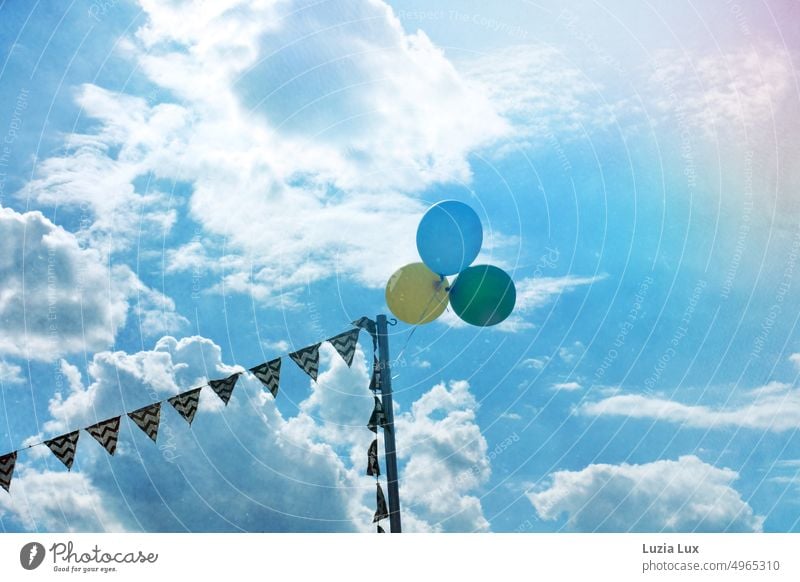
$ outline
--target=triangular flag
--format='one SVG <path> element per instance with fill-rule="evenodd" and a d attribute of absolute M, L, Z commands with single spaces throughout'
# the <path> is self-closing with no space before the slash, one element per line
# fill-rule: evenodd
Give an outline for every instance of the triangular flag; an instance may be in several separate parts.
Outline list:
<path fill-rule="evenodd" d="M 367 475 L 372 476 L 378 477 L 380 474 L 380 470 L 378 458 L 378 442 L 376 438 L 371 444 L 368 450 L 368 460 Z"/>
<path fill-rule="evenodd" d="M 380 364 L 378 358 L 374 355 L 373 362 L 373 370 L 371 379 L 369 387 L 370 390 L 376 393 L 382 391 L 381 385 Z"/>
<path fill-rule="evenodd" d="M 43 442 L 63 464 L 70 470 L 74 462 L 76 447 L 79 437 L 79 431 L 75 431 Z"/>
<path fill-rule="evenodd" d="M 100 422 L 85 428 L 86 432 L 88 433 L 104 447 L 110 455 L 114 455 L 117 445 L 120 426 L 120 415 Z"/>
<path fill-rule="evenodd" d="M 311 346 L 306 347 L 298 351 L 289 354 L 289 357 L 315 381 L 317 380 L 319 364 L 319 352 L 320 342 Z"/>
<path fill-rule="evenodd" d="M 220 398 L 226 406 L 231 398 L 233 390 L 239 377 L 240 373 L 236 373 L 226 378 L 219 380 L 213 380 L 209 381 L 209 385 L 212 389 Z"/>
<path fill-rule="evenodd" d="M 385 497 L 379 482 L 377 484 L 377 508 L 373 518 L 373 523 L 380 521 L 378 520 L 387 519 L 389 516 L 388 509 L 387 507 Z"/>
<path fill-rule="evenodd" d="M 355 327 L 354 329 L 340 334 L 327 340 L 336 350 L 341 356 L 347 364 L 350 367 L 352 364 L 358 340 L 360 329 Z"/>
<path fill-rule="evenodd" d="M 160 419 L 160 414 L 161 406 L 159 402 L 128 413 L 128 415 L 139 428 L 154 442 L 156 442 Z"/>
<path fill-rule="evenodd" d="M 383 410 L 381 401 L 376 397 L 374 397 L 374 408 L 367 426 L 372 431 L 376 433 L 379 426 L 382 427 L 386 424 L 386 418 Z"/>
<path fill-rule="evenodd" d="M 377 330 L 375 321 L 372 320 L 364 316 L 352 322 L 352 325 L 365 330 L 371 335 L 373 341 L 373 345 L 374 349 L 377 349 Z"/>
<path fill-rule="evenodd" d="M 269 390 L 275 399 L 278 395 L 281 364 L 281 358 L 277 358 L 272 360 L 250 369 L 250 370 Z"/>
<path fill-rule="evenodd" d="M 181 415 L 187 422 L 191 425 L 198 408 L 199 400 L 199 395 L 202 388 L 197 388 L 192 390 L 182 393 L 172 397 L 167 400 Z"/>
<path fill-rule="evenodd" d="M 17 451 L 2 456 L 0 456 L 0 484 L 8 493 L 10 490 L 10 486 L 15 466 L 17 455 Z"/>
<path fill-rule="evenodd" d="M 385 531 L 380 525 L 379 525 L 377 525 L 377 533 L 381 534 L 386 532 Z"/>

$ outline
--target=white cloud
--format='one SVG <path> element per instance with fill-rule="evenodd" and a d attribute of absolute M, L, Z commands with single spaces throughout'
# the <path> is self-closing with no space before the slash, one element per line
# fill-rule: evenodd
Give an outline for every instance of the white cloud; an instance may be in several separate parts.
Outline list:
<path fill-rule="evenodd" d="M 0 380 L 3 385 L 8 385 L 21 384 L 25 383 L 25 379 L 22 375 L 22 370 L 21 366 L 1 360 L 0 361 Z"/>
<path fill-rule="evenodd" d="M 581 277 L 568 275 L 563 277 L 554 277 L 526 278 L 516 283 L 517 295 L 516 309 L 525 312 L 530 312 L 547 304 L 554 298 L 565 292 L 571 291 L 581 286 L 590 285 L 605 279 L 607 275 L 600 275 L 589 277 Z"/>
<path fill-rule="evenodd" d="M 522 419 L 521 415 L 517 413 L 504 413 L 500 415 L 500 419 L 517 421 Z"/>
<path fill-rule="evenodd" d="M 789 361 L 794 364 L 795 367 L 799 370 L 800 370 L 800 353 L 792 353 L 788 358 Z"/>
<path fill-rule="evenodd" d="M 737 51 L 696 57 L 683 51 L 664 51 L 658 54 L 652 63 L 655 69 L 650 78 L 655 106 L 668 115 L 667 121 L 673 123 L 676 118 L 708 134 L 730 131 L 772 129 L 779 111 L 792 96 L 794 70 L 791 57 L 786 51 L 771 46 L 749 47 Z"/>
<path fill-rule="evenodd" d="M 675 401 L 662 398 L 632 394 L 617 395 L 581 406 L 578 410 L 583 414 L 594 416 L 622 416 L 670 422 L 698 428 L 716 428 L 737 427 L 779 432 L 798 429 L 800 425 L 800 389 L 778 382 L 772 382 L 764 386 L 748 392 L 739 403 L 723 407 L 714 407 L 702 405 L 688 405 Z"/>
<path fill-rule="evenodd" d="M 731 484 L 738 478 L 738 473 L 730 469 L 720 469 L 704 462 L 694 455 L 680 457 L 677 461 L 664 460 L 638 465 L 593 464 L 580 471 L 557 471 L 551 477 L 551 482 L 547 488 L 527 494 L 541 519 L 554 520 L 563 515 L 567 517 L 566 527 L 571 530 L 585 532 L 603 531 L 612 532 L 678 532 L 761 531 L 764 518 L 756 515 Z"/>
<path fill-rule="evenodd" d="M 607 102 L 602 94 L 604 88 L 589 79 L 583 71 L 556 49 L 549 45 L 528 44 L 506 47 L 461 63 L 460 67 L 466 76 L 483 87 L 500 113 L 513 122 L 514 137 L 500 151 L 512 147 L 559 143 L 554 140 L 566 140 L 583 137 L 590 132 L 616 123 L 618 114 L 631 111 L 630 105 L 625 108 L 618 102 Z"/>
<path fill-rule="evenodd" d="M 64 354 L 104 349 L 113 342 L 117 331 L 125 324 L 132 296 L 139 295 L 135 310 L 142 318 L 142 327 L 145 332 L 181 324 L 184 320 L 174 312 L 174 303 L 159 293 L 147 287 L 125 265 L 115 265 L 93 248 L 82 248 L 74 235 L 55 225 L 39 212 L 18 213 L 8 208 L 0 208 L 0 236 L 7 246 L 0 260 L 0 353 L 39 360 L 50 360 Z"/>
<path fill-rule="evenodd" d="M 200 274 L 210 267 L 210 260 L 206 253 L 203 243 L 198 240 L 193 240 L 174 249 L 167 249 L 165 255 L 165 269 L 167 273 L 186 272 L 191 272 L 194 274 Z"/>
<path fill-rule="evenodd" d="M 279 354 L 288 353 L 291 349 L 291 345 L 285 340 L 278 340 L 274 341 L 264 340 L 261 345 L 263 349 L 269 352 Z"/>
<path fill-rule="evenodd" d="M 92 242 L 94 247 L 106 251 L 124 248 L 134 240 L 140 229 L 152 229 L 154 225 L 159 233 L 166 233 L 177 218 L 176 210 L 167 208 L 166 197 L 156 190 L 137 191 L 132 182 L 153 168 L 154 161 L 150 158 L 155 152 L 175 146 L 175 131 L 189 123 L 184 109 L 170 104 L 162 104 L 150 107 L 145 99 L 111 92 L 87 83 L 77 90 L 77 102 L 98 125 L 93 133 L 70 135 L 66 142 L 64 155 L 47 158 L 38 163 L 35 178 L 24 188 L 24 195 L 42 204 L 90 211 L 93 221 L 87 225 L 82 224 L 79 236 Z"/>
<path fill-rule="evenodd" d="M 499 330 L 513 333 L 533 328 L 534 324 L 526 316 L 546 305 L 564 293 L 570 292 L 582 286 L 591 285 L 606 278 L 606 274 L 589 277 L 581 277 L 568 275 L 563 277 L 532 277 L 523 279 L 515 283 L 517 295 L 514 313 L 506 320 L 497 326 Z"/>
<path fill-rule="evenodd" d="M 585 351 L 585 347 L 583 343 L 579 341 L 575 341 L 572 345 L 559 347 L 558 354 L 559 358 L 566 364 L 573 364 Z"/>
<path fill-rule="evenodd" d="M 118 532 L 126 530 L 114 514 L 114 509 L 109 506 L 103 492 L 96 487 L 88 476 L 79 472 L 69 472 L 59 469 L 38 471 L 18 464 L 9 494 L 0 495 L 0 519 L 18 522 L 26 531 L 55 531 L 68 532 L 97 531 Z"/>
<path fill-rule="evenodd" d="M 538 370 L 542 370 L 546 366 L 550 359 L 550 356 L 542 356 L 540 357 L 524 359 L 519 366 L 523 367 L 530 368 Z"/>
<path fill-rule="evenodd" d="M 784 469 L 800 469 L 800 459 L 786 459 L 775 462 L 776 467 Z"/>
<path fill-rule="evenodd" d="M 401 481 L 401 497 L 404 507 L 417 517 L 424 516 L 431 531 L 486 531 L 489 525 L 483 514 L 480 499 L 471 492 L 488 480 L 491 470 L 487 452 L 488 446 L 475 420 L 476 400 L 469 390 L 469 383 L 465 381 L 453 381 L 447 386 L 440 383 L 413 403 L 410 411 L 395 418 L 398 434 L 402 434 L 398 457 L 408 460 Z"/>
<path fill-rule="evenodd" d="M 559 391 L 574 391 L 581 390 L 582 386 L 577 382 L 571 381 L 569 382 L 559 383 L 553 384 L 552 389 Z"/>
<path fill-rule="evenodd" d="M 514 311 L 509 318 L 492 328 L 504 332 L 515 333 L 533 328 L 534 324 L 526 317 L 536 310 L 544 306 L 564 293 L 572 291 L 581 286 L 593 284 L 606 278 L 606 275 L 601 275 L 589 277 L 579 277 L 571 275 L 561 277 L 532 277 L 523 279 L 515 283 L 516 293 L 516 300 Z M 453 311 L 448 308 L 437 321 L 456 328 L 463 328 L 469 325 L 461 320 Z"/>
<path fill-rule="evenodd" d="M 213 8 L 202 2 L 141 2 L 146 23 L 121 47 L 159 89 L 153 93 L 159 100 L 175 95 L 181 103 L 158 103 L 85 84 L 77 96 L 84 114 L 100 124 L 93 131 L 71 137 L 67 155 L 44 161 L 27 191 L 37 202 L 76 206 L 87 201 L 95 214 L 91 240 L 112 240 L 103 233 L 114 233 L 113 246 L 132 242 L 132 215 L 155 216 L 164 230 L 176 219 L 159 192 L 143 192 L 134 187 L 135 178 L 151 174 L 192 185 L 189 213 L 209 235 L 219 235 L 229 255 L 211 263 L 208 258 L 218 249 L 199 248 L 196 240 L 166 252 L 167 271 L 178 272 L 205 266 L 222 277 L 226 291 L 251 293 L 259 300 L 283 295 L 310 282 L 340 274 L 372 286 L 381 286 L 396 267 L 416 257 L 412 234 L 426 205 L 410 194 L 436 183 L 470 181 L 469 154 L 504 136 L 510 130 L 484 93 L 465 81 L 422 31 L 407 35 L 387 4 L 371 1 L 319 4 L 311 11 L 297 9 L 297 2 L 229 2 Z M 285 50 L 302 38 L 303 51 Z M 391 246 L 395 265 L 381 253 Z"/>

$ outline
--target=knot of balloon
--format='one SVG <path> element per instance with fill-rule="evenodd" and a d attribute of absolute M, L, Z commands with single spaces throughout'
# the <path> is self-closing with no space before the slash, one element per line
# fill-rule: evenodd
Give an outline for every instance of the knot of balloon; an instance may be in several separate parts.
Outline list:
<path fill-rule="evenodd" d="M 516 290 L 512 279 L 504 270 L 492 265 L 471 265 L 479 254 L 483 238 L 483 229 L 477 213 L 468 205 L 454 200 L 447 200 L 435 204 L 426 211 L 417 229 L 416 244 L 422 262 L 411 263 L 400 268 L 391 276 L 387 284 L 385 294 L 388 307 L 399 320 L 415 325 L 432 322 L 442 314 L 449 305 L 457 316 L 468 324 L 484 327 L 495 325 L 503 321 L 512 313 L 516 299 Z M 457 275 L 451 285 L 447 277 Z"/>

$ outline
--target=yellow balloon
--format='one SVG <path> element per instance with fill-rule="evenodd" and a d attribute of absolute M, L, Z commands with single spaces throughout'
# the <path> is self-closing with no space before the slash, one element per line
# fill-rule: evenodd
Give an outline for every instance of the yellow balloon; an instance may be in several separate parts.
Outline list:
<path fill-rule="evenodd" d="M 392 313 L 400 320 L 410 324 L 423 324 L 431 322 L 443 313 L 448 303 L 448 292 L 449 282 L 433 272 L 424 263 L 412 263 L 401 268 L 392 275 L 387 283 L 385 295 L 387 304 Z"/>

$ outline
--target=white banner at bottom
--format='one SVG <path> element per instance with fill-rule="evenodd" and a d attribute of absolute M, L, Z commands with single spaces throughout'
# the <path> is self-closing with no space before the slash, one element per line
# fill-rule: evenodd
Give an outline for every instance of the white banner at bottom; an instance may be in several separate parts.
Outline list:
<path fill-rule="evenodd" d="M 381 581 L 481 579 L 541 580 L 582 579 L 623 581 L 656 580 L 718 581 L 747 580 L 758 582 L 800 580 L 799 536 L 795 534 L 417 534 L 390 535 L 338 534 L 1 534 L 0 539 L 0 564 L 4 580 L 56 580 L 60 579 L 119 582 L 149 579 L 186 581 L 192 576 L 202 580 L 222 578 L 296 580 L 323 579 L 327 581 L 373 579 Z"/>

